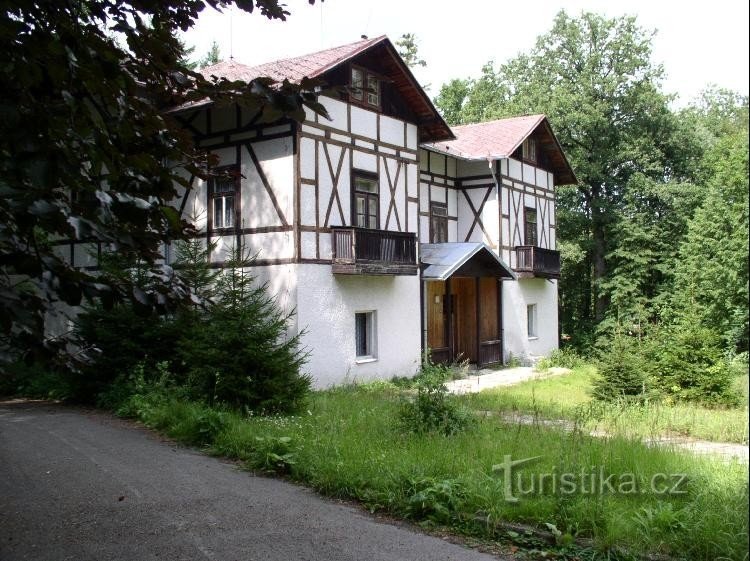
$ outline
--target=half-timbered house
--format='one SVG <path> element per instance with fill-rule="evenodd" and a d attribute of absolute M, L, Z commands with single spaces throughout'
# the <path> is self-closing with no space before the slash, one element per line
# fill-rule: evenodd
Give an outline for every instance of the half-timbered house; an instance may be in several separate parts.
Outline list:
<path fill-rule="evenodd" d="M 512 355 L 528 361 L 547 353 L 558 345 L 557 294 L 560 260 L 555 247 L 554 186 L 576 180 L 545 116 L 537 115 L 450 128 L 442 118 L 386 36 L 250 68 L 231 59 L 204 69 L 203 74 L 248 81 L 261 75 L 296 82 L 304 77 L 317 78 L 337 93 L 321 97 L 330 119 L 308 111 L 304 122 L 281 121 L 266 125 L 242 107 L 217 107 L 208 102 L 180 109 L 175 115 L 202 148 L 215 154 L 230 178 L 205 181 L 190 177 L 192 187 L 176 202 L 182 215 L 193 219 L 205 238 L 216 244 L 210 261 L 218 267 L 239 242 L 256 255 L 254 274 L 267 283 L 282 308 L 296 310 L 290 332 L 304 332 L 302 340 L 311 355 L 306 367 L 318 386 L 415 373 L 423 351 L 430 348 L 435 360 L 466 359 L 481 366 L 501 363 Z"/>

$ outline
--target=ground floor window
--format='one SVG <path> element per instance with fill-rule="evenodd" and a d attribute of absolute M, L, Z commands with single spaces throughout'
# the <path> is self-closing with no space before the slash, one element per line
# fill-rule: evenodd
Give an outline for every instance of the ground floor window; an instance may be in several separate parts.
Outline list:
<path fill-rule="evenodd" d="M 537 304 L 531 304 L 527 306 L 527 327 L 528 337 L 531 338 L 537 337 Z"/>
<path fill-rule="evenodd" d="M 369 311 L 367 312 L 359 312 L 355 314 L 355 327 L 356 357 L 359 359 L 375 357 L 375 311 Z"/>

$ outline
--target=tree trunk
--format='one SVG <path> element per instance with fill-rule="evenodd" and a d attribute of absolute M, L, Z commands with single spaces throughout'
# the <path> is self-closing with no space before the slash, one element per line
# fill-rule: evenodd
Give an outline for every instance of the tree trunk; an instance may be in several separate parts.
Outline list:
<path fill-rule="evenodd" d="M 593 273 L 592 284 L 594 299 L 594 317 L 597 324 L 603 320 L 609 303 L 608 297 L 602 293 L 601 284 L 606 275 L 607 268 L 605 259 L 606 251 L 606 240 L 605 227 L 601 211 L 595 205 L 592 210 L 593 262 Z"/>

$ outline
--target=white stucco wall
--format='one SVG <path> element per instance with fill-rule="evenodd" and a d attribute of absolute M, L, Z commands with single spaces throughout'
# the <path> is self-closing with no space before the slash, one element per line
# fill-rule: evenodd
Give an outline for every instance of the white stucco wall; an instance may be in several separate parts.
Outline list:
<path fill-rule="evenodd" d="M 304 370 L 313 376 L 314 386 L 320 388 L 348 382 L 381 379 L 414 374 L 418 367 L 420 358 L 420 302 L 419 277 L 410 276 L 332 275 L 330 267 L 313 264 L 299 264 L 297 268 L 297 323 L 300 329 L 307 329 L 302 341 L 311 353 Z M 376 311 L 376 360 L 357 363 L 355 343 L 355 312 Z"/>
<path fill-rule="evenodd" d="M 506 362 L 511 355 L 518 358 L 524 363 L 532 362 L 558 348 L 558 308 L 557 281 L 537 278 L 503 282 L 503 319 L 505 356 Z M 528 337 L 527 322 L 527 307 L 531 304 L 537 304 L 537 336 L 533 338 Z"/>

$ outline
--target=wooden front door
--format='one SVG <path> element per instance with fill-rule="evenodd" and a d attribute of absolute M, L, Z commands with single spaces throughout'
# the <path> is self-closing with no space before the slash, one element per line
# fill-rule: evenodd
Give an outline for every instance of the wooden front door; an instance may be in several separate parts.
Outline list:
<path fill-rule="evenodd" d="M 427 345 L 431 350 L 433 360 L 437 362 L 451 362 L 455 360 L 465 360 L 482 366 L 502 361 L 501 300 L 498 279 L 490 277 L 454 277 L 445 282 L 437 281 L 426 282 L 425 292 Z"/>

